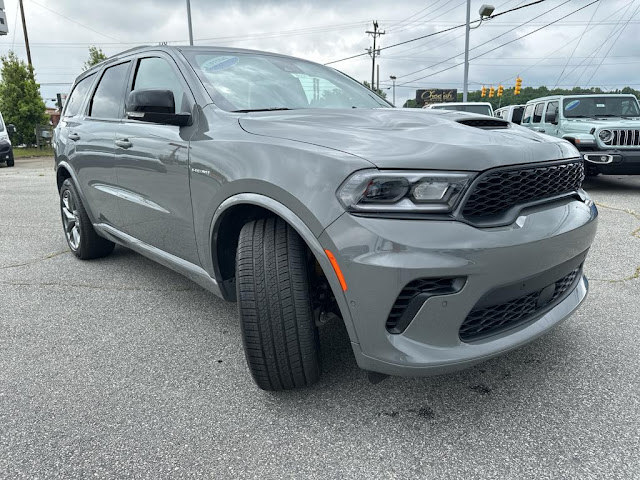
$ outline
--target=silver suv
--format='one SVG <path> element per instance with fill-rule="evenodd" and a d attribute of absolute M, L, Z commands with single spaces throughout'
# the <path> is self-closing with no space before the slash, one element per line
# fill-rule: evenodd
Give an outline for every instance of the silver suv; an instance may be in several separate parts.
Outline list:
<path fill-rule="evenodd" d="M 109 254 L 117 242 L 184 274 L 223 299 L 237 302 L 248 367 L 258 387 L 269 390 L 291 389 L 315 383 L 321 373 L 318 328 L 336 328 L 332 318 L 344 321 L 358 366 L 381 374 L 426 375 L 463 368 L 527 343 L 568 317 L 584 301 L 588 286 L 581 269 L 595 234 L 597 210 L 582 188 L 583 164 L 575 147 L 492 117 L 461 112 L 399 110 L 341 72 L 303 60 L 269 53 L 209 47 L 146 47 L 124 52 L 83 73 L 76 81 L 55 134 L 55 161 L 63 227 L 70 248 L 80 260 Z"/>
<path fill-rule="evenodd" d="M 553 96 L 532 100 L 527 103 L 521 124 L 533 130 L 567 140 L 577 147 L 585 161 L 585 171 L 587 175 L 608 174 L 640 174 L 640 107 L 635 95 L 600 94 L 593 95 Z"/>

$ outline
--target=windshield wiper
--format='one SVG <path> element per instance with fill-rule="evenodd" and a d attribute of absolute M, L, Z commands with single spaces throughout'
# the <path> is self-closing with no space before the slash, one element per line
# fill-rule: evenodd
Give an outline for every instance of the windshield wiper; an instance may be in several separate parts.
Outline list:
<path fill-rule="evenodd" d="M 238 113 L 261 112 L 266 111 L 275 111 L 292 110 L 291 108 L 285 107 L 270 107 L 272 108 L 251 109 L 246 109 L 234 110 L 231 112 Z"/>

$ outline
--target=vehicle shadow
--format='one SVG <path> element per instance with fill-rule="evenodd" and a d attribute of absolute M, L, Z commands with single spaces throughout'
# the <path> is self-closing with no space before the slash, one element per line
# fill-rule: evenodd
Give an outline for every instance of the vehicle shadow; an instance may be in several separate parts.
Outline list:
<path fill-rule="evenodd" d="M 587 177 L 583 184 L 583 188 L 588 192 L 599 192 L 603 193 L 612 192 L 622 192 L 627 191 L 632 192 L 636 192 L 640 191 L 640 176 L 610 176 L 600 175 L 595 177 Z"/>

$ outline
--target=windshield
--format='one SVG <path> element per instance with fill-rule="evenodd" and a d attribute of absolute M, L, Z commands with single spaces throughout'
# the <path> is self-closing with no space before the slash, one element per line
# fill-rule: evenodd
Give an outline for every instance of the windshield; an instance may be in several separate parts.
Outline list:
<path fill-rule="evenodd" d="M 640 111 L 637 100 L 633 97 L 598 96 L 600 97 L 573 97 L 565 98 L 563 102 L 563 112 L 565 118 L 581 118 L 588 117 L 592 118 L 605 117 L 640 116 Z"/>
<path fill-rule="evenodd" d="M 361 84 L 336 70 L 306 61 L 263 54 L 205 51 L 192 50 L 183 52 L 196 71 L 217 106 L 228 111 L 249 111 L 314 108 L 335 108 L 339 109 L 392 107 L 391 105 Z"/>
<path fill-rule="evenodd" d="M 436 109 L 451 110 L 468 112 L 491 116 L 492 114 L 490 107 L 486 105 L 439 105 L 431 108 Z"/>

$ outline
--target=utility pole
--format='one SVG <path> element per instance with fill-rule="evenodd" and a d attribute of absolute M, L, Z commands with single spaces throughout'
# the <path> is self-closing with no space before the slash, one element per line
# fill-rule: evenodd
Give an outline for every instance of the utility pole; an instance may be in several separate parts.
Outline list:
<path fill-rule="evenodd" d="M 373 27 L 374 27 L 373 31 L 366 31 L 365 33 L 369 34 L 373 36 L 373 49 L 370 49 L 370 53 L 372 56 L 372 62 L 371 85 L 371 89 L 374 90 L 375 86 L 375 75 L 376 69 L 375 64 L 376 54 L 379 53 L 376 49 L 376 41 L 377 37 L 385 34 L 385 31 L 380 32 L 378 29 L 378 24 L 377 20 L 373 20 Z"/>
<path fill-rule="evenodd" d="M 377 74 L 376 87 L 376 91 L 379 91 L 380 73 L 380 66 L 379 64 L 376 66 L 377 70 Z"/>
<path fill-rule="evenodd" d="M 23 28 L 24 36 L 26 51 L 28 62 L 32 75 L 33 73 L 33 67 L 31 57 L 28 37 L 25 16 L 23 2 L 23 0 L 19 0 L 19 3 L 21 12 L 21 16 Z"/>
<path fill-rule="evenodd" d="M 471 0 L 467 0 L 466 23 L 465 49 L 464 72 L 463 97 L 463 102 L 467 102 L 468 94 L 468 84 L 469 62 L 469 46 L 470 26 L 470 22 Z"/>
<path fill-rule="evenodd" d="M 396 81 L 397 77 L 393 75 L 391 75 L 390 78 L 392 80 L 393 84 L 393 102 L 392 102 L 395 107 L 396 96 L 395 98 L 395 89 Z"/>
<path fill-rule="evenodd" d="M 192 22 L 191 15 L 190 0 L 186 0 L 187 8 L 188 25 L 189 37 L 189 42 L 190 46 L 193 46 L 193 39 Z"/>

